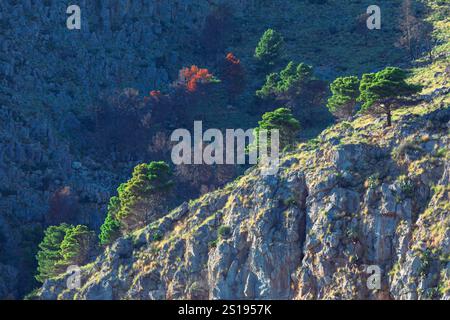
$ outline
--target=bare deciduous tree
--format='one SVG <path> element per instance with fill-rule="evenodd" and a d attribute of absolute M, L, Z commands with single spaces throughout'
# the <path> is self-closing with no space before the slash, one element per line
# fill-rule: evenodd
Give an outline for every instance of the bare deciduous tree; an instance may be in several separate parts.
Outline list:
<path fill-rule="evenodd" d="M 432 31 L 432 27 L 417 16 L 415 9 L 411 0 L 403 0 L 402 7 L 402 14 L 400 22 L 400 27 L 402 34 L 396 44 L 400 47 L 407 49 L 412 59 L 416 59 L 425 46 L 425 49 L 430 52 L 430 57 L 432 60 L 430 34 Z"/>

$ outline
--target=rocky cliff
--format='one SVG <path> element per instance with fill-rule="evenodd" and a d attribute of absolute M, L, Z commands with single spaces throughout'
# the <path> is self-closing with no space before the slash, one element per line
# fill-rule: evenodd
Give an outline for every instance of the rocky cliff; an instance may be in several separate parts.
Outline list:
<path fill-rule="evenodd" d="M 224 188 L 182 205 L 150 225 L 118 240 L 92 263 L 81 268 L 81 288 L 66 289 L 67 275 L 46 282 L 37 295 L 42 299 L 321 299 L 422 299 L 433 298 L 449 299 L 450 255 L 450 173 L 449 150 L 450 114 L 448 95 L 394 112 L 395 126 L 385 128 L 383 120 L 366 116 L 343 122 L 324 131 L 316 140 L 300 145 L 294 152 L 284 155 L 277 175 L 262 177 L 257 167 Z M 379 288 L 367 286 L 369 266 L 379 267 L 381 282 Z"/>

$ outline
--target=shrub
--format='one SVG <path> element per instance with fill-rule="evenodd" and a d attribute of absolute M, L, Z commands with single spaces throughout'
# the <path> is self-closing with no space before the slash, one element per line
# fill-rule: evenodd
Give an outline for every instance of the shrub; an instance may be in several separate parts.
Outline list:
<path fill-rule="evenodd" d="M 152 233 L 151 238 L 151 240 L 154 241 L 159 241 L 163 239 L 163 235 L 160 230 L 156 230 Z"/>
<path fill-rule="evenodd" d="M 342 119 L 347 118 L 353 115 L 355 111 L 355 107 L 357 102 L 357 98 L 360 96 L 359 90 L 360 80 L 355 76 L 350 76 L 348 77 L 339 77 L 330 85 L 330 89 L 332 93 L 332 95 L 328 100 L 327 106 L 330 112 L 335 116 Z"/>
<path fill-rule="evenodd" d="M 359 236 L 359 232 L 357 227 L 355 226 L 351 226 L 347 229 L 346 233 L 348 238 L 352 240 L 357 240 Z"/>
<path fill-rule="evenodd" d="M 421 142 L 425 143 L 430 141 L 430 136 L 429 134 L 425 134 L 421 136 L 420 139 Z"/>
<path fill-rule="evenodd" d="M 208 243 L 208 247 L 209 249 L 216 248 L 218 244 L 218 239 L 214 239 L 216 240 L 212 240 Z"/>
<path fill-rule="evenodd" d="M 207 294 L 208 294 L 207 290 L 205 290 L 199 282 L 193 282 L 189 288 L 189 299 L 196 300 L 203 300 L 207 298 Z"/>
<path fill-rule="evenodd" d="M 421 152 L 422 148 L 417 144 L 417 142 L 412 139 L 405 139 L 405 140 L 401 142 L 398 146 L 393 149 L 392 154 L 392 158 L 397 161 L 402 160 L 405 158 L 406 154 L 414 152 Z"/>
<path fill-rule="evenodd" d="M 421 261 L 421 265 L 419 269 L 419 271 L 420 275 L 424 276 L 427 275 L 431 266 L 433 258 L 433 255 L 430 249 L 428 248 L 425 249 L 418 254 Z"/>
<path fill-rule="evenodd" d="M 371 189 L 375 189 L 380 183 L 380 175 L 377 173 L 374 174 L 368 177 L 364 184 L 365 188 Z"/>
<path fill-rule="evenodd" d="M 295 197 L 296 196 L 291 196 L 286 199 L 283 199 L 283 202 L 284 206 L 288 207 L 295 206 L 297 205 L 297 201 Z"/>
<path fill-rule="evenodd" d="M 266 68 L 273 67 L 276 63 L 282 54 L 284 43 L 283 37 L 276 31 L 272 29 L 268 29 L 262 36 L 255 50 L 255 54 L 254 56 L 262 67 Z"/>
<path fill-rule="evenodd" d="M 218 234 L 220 239 L 226 238 L 230 235 L 231 231 L 231 228 L 228 226 L 220 226 L 218 229 Z"/>
<path fill-rule="evenodd" d="M 434 156 L 438 158 L 444 158 L 446 156 L 447 152 L 447 148 L 441 147 L 443 148 L 439 148 L 436 152 Z"/>
<path fill-rule="evenodd" d="M 24 296 L 23 300 L 38 300 L 39 296 L 39 288 L 36 288 L 34 289 L 30 292 Z"/>
<path fill-rule="evenodd" d="M 404 196 L 409 198 L 413 197 L 414 193 L 414 186 L 413 181 L 410 180 L 407 176 L 403 175 L 402 175 L 398 177 L 398 182 Z"/>

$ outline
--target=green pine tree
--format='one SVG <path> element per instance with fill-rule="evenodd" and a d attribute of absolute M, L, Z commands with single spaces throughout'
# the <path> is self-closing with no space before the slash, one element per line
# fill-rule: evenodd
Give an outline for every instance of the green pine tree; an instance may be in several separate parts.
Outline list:
<path fill-rule="evenodd" d="M 110 199 L 108 206 L 108 212 L 104 222 L 101 227 L 99 236 L 100 244 L 105 245 L 109 244 L 115 240 L 120 236 L 120 222 L 115 218 L 120 208 L 120 201 L 119 197 L 115 196 Z"/>
<path fill-rule="evenodd" d="M 357 76 L 348 76 L 346 77 L 338 77 L 330 86 L 331 91 L 332 95 L 328 100 L 327 106 L 329 110 L 332 114 L 338 118 L 347 118 L 353 115 L 355 111 L 357 100 L 360 94 L 359 90 L 360 82 Z"/>
<path fill-rule="evenodd" d="M 421 90 L 421 86 L 419 85 L 408 84 L 405 80 L 407 79 L 407 72 L 397 67 L 388 67 L 383 70 L 376 73 L 364 74 L 360 84 L 360 97 L 357 99 L 363 103 L 361 111 L 373 114 L 377 114 L 384 113 L 387 118 L 387 126 L 392 126 L 392 111 L 400 106 L 400 100 L 404 97 L 417 93 Z"/>
<path fill-rule="evenodd" d="M 64 223 L 58 226 L 51 226 L 47 228 L 44 232 L 44 237 L 42 241 L 39 245 L 39 250 L 36 257 L 38 264 L 36 279 L 41 282 L 44 282 L 45 280 L 53 277 L 60 273 L 62 267 L 57 264 L 63 259 L 61 251 L 61 244 L 65 236 L 68 229 L 72 227 L 72 226 Z"/>
<path fill-rule="evenodd" d="M 66 231 L 66 235 L 61 243 L 60 247 L 62 259 L 59 263 L 63 266 L 78 265 L 82 265 L 86 261 L 87 261 L 95 240 L 95 236 L 94 232 L 89 230 L 87 226 L 81 225 L 77 225 L 77 226 L 70 228 Z"/>
<path fill-rule="evenodd" d="M 164 203 L 173 184 L 170 167 L 163 161 L 140 164 L 135 167 L 131 178 L 126 183 L 122 183 L 117 190 L 119 196 L 111 198 L 108 208 L 108 213 L 104 223 L 101 227 L 100 240 L 101 244 L 107 244 L 114 240 L 120 235 L 120 231 L 129 231 L 149 223 L 151 218 L 160 211 L 162 211 Z"/>
<path fill-rule="evenodd" d="M 280 33 L 272 29 L 268 29 L 262 36 L 255 50 L 255 54 L 254 56 L 260 64 L 262 66 L 265 68 L 269 68 L 274 66 L 282 55 L 283 52 L 284 42 L 283 38 Z"/>
<path fill-rule="evenodd" d="M 298 133 L 300 129 L 300 125 L 299 121 L 294 118 L 290 109 L 286 108 L 279 108 L 273 111 L 265 113 L 262 117 L 262 120 L 258 122 L 259 126 L 255 130 L 254 135 L 256 147 L 259 143 L 259 134 L 261 130 L 270 130 L 275 129 L 279 130 L 279 145 L 282 150 L 293 145 L 296 139 Z M 269 142 L 270 144 L 270 135 L 268 135 Z"/>
<path fill-rule="evenodd" d="M 87 226 L 81 225 L 74 226 L 64 223 L 58 226 L 49 226 L 44 232 L 44 237 L 39 246 L 39 250 L 36 256 L 38 264 L 36 279 L 41 282 L 43 282 L 48 279 L 53 278 L 64 272 L 69 265 L 81 265 L 87 262 L 90 252 L 94 247 L 94 233 L 88 230 Z"/>

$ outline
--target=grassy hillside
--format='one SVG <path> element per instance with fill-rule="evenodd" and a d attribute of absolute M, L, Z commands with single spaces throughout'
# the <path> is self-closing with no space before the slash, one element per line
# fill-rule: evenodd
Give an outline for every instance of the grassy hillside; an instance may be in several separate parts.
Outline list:
<path fill-rule="evenodd" d="M 433 92 L 437 89 L 444 89 L 450 87 L 450 16 L 450 2 L 446 0 L 429 0 L 424 2 L 428 5 L 430 11 L 425 20 L 429 23 L 433 25 L 433 36 L 436 42 L 435 46 L 431 52 L 432 59 L 427 55 L 417 60 L 416 65 L 413 69 L 413 75 L 410 81 L 418 82 L 425 86 L 423 92 L 425 94 L 429 94 Z"/>
<path fill-rule="evenodd" d="M 401 0 L 385 1 L 381 4 L 382 24 L 381 30 L 367 30 L 364 20 L 357 19 L 366 13 L 367 7 L 373 3 L 365 0 L 347 1 L 344 6 L 341 1 L 330 0 L 323 4 L 314 4 L 306 1 L 256 1 L 242 17 L 236 16 L 235 36 L 226 50 L 232 52 L 240 59 L 248 74 L 248 84 L 245 92 L 236 103 L 236 108 L 231 112 L 222 105 L 213 105 L 199 111 L 203 117 L 207 118 L 211 126 L 224 127 L 254 127 L 264 110 L 254 99 L 254 94 L 263 84 L 266 74 L 258 71 L 255 64 L 254 51 L 260 37 L 266 29 L 273 28 L 282 34 L 285 40 L 285 54 L 282 60 L 272 71 L 280 71 L 288 61 L 304 62 L 313 65 L 316 77 L 330 82 L 338 76 L 347 75 L 360 75 L 367 72 L 377 71 L 387 66 L 411 67 L 412 63 L 407 50 L 399 47 L 398 42 L 402 34 L 399 26 L 403 16 L 401 9 Z M 302 129 L 301 138 L 312 138 L 332 122 L 332 118 L 327 113 L 326 109 L 322 106 L 317 108 L 315 116 L 317 120 L 314 126 L 308 126 Z M 436 28 L 446 29 L 444 23 L 439 17 L 445 16 L 445 2 L 433 3 L 432 13 L 436 16 L 428 18 L 430 23 L 436 24 Z M 417 17 L 426 17 L 427 11 L 423 1 L 413 1 Z M 201 59 L 192 62 L 202 64 Z"/>

